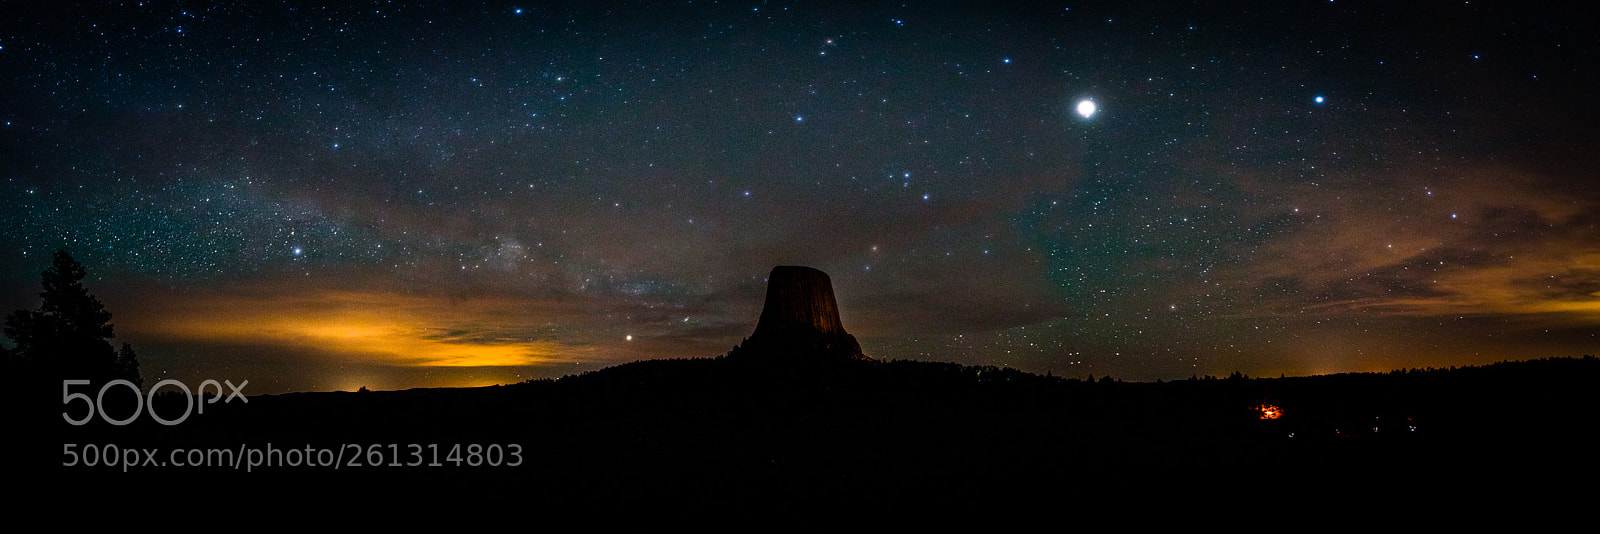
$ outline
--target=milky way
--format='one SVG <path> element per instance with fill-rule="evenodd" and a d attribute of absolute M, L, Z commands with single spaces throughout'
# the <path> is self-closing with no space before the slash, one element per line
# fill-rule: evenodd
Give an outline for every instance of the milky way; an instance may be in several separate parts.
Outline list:
<path fill-rule="evenodd" d="M 209 6 L 148 2 L 86 8 L 12 6 L 0 19 L 0 269 L 5 310 L 37 307 L 38 275 L 56 249 L 68 249 L 91 271 L 87 284 L 115 315 L 117 340 L 138 348 L 147 375 L 249 379 L 258 392 L 489 384 L 554 377 L 644 358 L 718 356 L 753 330 L 767 272 L 776 264 L 812 265 L 832 275 L 845 323 L 869 356 L 1008 366 L 1039 373 L 1149 380 L 1233 372 L 1271 376 L 1485 363 L 1505 359 L 1593 354 L 1600 345 L 1600 195 L 1595 174 L 1597 47 L 1592 19 L 1560 8 L 1474 2 L 1420 7 L 1358 2 L 1275 2 L 1161 7 L 1092 2 L 956 8 L 893 3 L 244 3 Z"/>

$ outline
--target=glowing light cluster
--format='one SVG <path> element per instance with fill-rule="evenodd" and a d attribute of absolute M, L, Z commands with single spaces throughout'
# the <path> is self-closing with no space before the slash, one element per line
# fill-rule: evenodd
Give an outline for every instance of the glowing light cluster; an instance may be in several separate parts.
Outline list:
<path fill-rule="evenodd" d="M 1259 406 L 1253 407 L 1252 409 L 1260 412 L 1260 419 L 1265 420 L 1271 420 L 1280 418 L 1282 415 L 1282 409 L 1273 405 L 1263 403 Z"/>

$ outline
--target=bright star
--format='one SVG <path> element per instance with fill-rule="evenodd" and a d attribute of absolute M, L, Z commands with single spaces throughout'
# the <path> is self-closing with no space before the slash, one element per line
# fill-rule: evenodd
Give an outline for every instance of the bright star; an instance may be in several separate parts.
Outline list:
<path fill-rule="evenodd" d="M 1324 97 L 1320 95 L 1318 95 L 1314 97 L 1314 102 L 1318 104 L 1320 104 L 1324 103 Z"/>
<path fill-rule="evenodd" d="M 1076 112 L 1081 116 L 1085 118 L 1090 118 L 1097 112 L 1097 106 L 1092 100 L 1086 99 L 1078 102 L 1076 106 Z"/>

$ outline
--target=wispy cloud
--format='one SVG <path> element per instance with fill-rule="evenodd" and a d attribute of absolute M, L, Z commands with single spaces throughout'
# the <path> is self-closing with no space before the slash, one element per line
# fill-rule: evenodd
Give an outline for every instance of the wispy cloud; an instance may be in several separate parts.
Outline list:
<path fill-rule="evenodd" d="M 1256 262 L 1237 266 L 1228 274 L 1253 289 L 1253 314 L 1313 313 L 1334 315 L 1351 312 L 1418 317 L 1503 316 L 1543 316 L 1560 324 L 1576 320 L 1600 324 L 1600 229 L 1596 206 L 1573 199 L 1538 177 L 1511 172 L 1477 171 L 1473 177 L 1441 179 L 1441 187 L 1430 187 L 1427 180 L 1413 177 L 1398 185 L 1359 190 L 1314 191 L 1303 187 L 1285 195 L 1300 199 L 1299 216 L 1311 219 L 1296 232 L 1268 243 Z M 1499 188 L 1450 188 L 1456 180 L 1500 183 Z"/>

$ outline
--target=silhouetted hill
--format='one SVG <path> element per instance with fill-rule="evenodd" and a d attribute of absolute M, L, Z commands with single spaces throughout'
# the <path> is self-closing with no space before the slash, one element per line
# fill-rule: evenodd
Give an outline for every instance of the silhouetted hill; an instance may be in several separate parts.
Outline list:
<path fill-rule="evenodd" d="M 726 358 L 642 361 L 576 376 L 497 387 L 350 393 L 305 393 L 251 397 L 249 403 L 219 403 L 173 427 L 142 420 L 123 426 L 50 427 L 34 473 L 66 487 L 140 484 L 158 494 L 184 491 L 201 480 L 234 488 L 208 497 L 224 501 L 334 499 L 341 503 L 484 502 L 569 510 L 764 510 L 849 503 L 879 507 L 1040 502 L 1102 503 L 1133 491 L 1145 500 L 1291 490 L 1301 495 L 1340 495 L 1355 483 L 1368 495 L 1417 490 L 1456 491 L 1477 477 L 1492 476 L 1528 484 L 1551 472 L 1593 473 L 1588 424 L 1600 402 L 1591 386 L 1600 374 L 1600 360 L 1563 358 L 1454 369 L 1270 379 L 1228 378 L 1152 383 L 1063 379 L 1004 369 L 909 361 Z M 340 468 L 265 464 L 249 468 L 137 465 L 128 469 L 59 465 L 62 443 L 115 445 L 121 450 L 216 449 L 234 451 L 269 448 L 330 450 L 342 457 Z M 1279 419 L 1260 420 L 1263 403 L 1282 409 Z"/>

